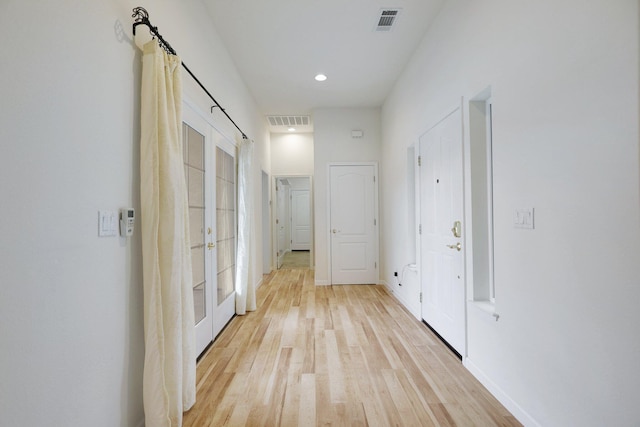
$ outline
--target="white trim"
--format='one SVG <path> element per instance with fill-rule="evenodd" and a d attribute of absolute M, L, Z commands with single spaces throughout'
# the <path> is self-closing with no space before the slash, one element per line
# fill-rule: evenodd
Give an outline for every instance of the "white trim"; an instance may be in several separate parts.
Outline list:
<path fill-rule="evenodd" d="M 476 365 L 467 357 L 463 358 L 463 364 L 468 371 L 471 372 L 474 377 L 520 422 L 527 427 L 541 427 L 541 425 L 515 401 L 509 396 L 498 386 Z"/>

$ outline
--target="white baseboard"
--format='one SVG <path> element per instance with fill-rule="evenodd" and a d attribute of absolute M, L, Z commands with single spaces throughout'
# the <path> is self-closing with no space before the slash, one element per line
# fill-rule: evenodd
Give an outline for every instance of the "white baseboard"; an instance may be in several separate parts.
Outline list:
<path fill-rule="evenodd" d="M 412 308 L 411 304 L 404 298 L 404 296 L 394 291 L 394 289 L 385 282 L 384 283 L 384 284 L 391 295 L 405 307 L 417 320 L 421 321 L 420 312 L 416 312 Z"/>
<path fill-rule="evenodd" d="M 315 285 L 330 285 L 330 283 L 328 283 L 328 280 L 317 280 L 316 278 L 315 283 Z"/>
<path fill-rule="evenodd" d="M 541 427 L 541 425 L 532 417 L 516 402 L 509 396 L 497 385 L 476 365 L 467 357 L 463 359 L 463 364 L 474 376 L 506 409 L 510 411 L 513 416 L 526 427 Z"/>

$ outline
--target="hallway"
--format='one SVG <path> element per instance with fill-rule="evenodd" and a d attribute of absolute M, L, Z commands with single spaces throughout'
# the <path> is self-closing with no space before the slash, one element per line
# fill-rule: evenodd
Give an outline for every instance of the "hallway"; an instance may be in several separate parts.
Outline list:
<path fill-rule="evenodd" d="M 258 292 L 258 310 L 233 319 L 199 362 L 197 370 L 197 404 L 185 415 L 184 426 L 302 426 L 325 425 L 362 426 L 428 426 L 432 425 L 491 426 L 515 426 L 520 425 L 510 413 L 496 401 L 429 330 L 412 316 L 381 286 L 365 285 L 315 286 L 312 269 L 283 269 L 268 274 Z"/>

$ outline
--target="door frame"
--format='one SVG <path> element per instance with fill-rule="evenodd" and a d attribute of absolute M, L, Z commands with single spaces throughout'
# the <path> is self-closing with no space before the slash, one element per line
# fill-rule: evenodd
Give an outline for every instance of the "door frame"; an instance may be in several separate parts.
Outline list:
<path fill-rule="evenodd" d="M 282 175 L 272 175 L 271 184 L 271 193 L 273 202 L 271 208 L 271 227 L 272 245 L 271 256 L 272 262 L 276 269 L 278 269 L 278 241 L 278 231 L 275 222 L 277 215 L 277 199 L 276 186 L 279 179 L 290 179 L 307 178 L 309 181 L 309 192 L 310 226 L 310 253 L 309 268 L 314 269 L 315 262 L 314 249 L 315 222 L 314 213 L 314 194 L 313 175 L 307 175 L 284 174 Z M 290 218 L 288 221 L 289 226 L 290 228 Z"/>
<path fill-rule="evenodd" d="M 376 280 L 377 284 L 381 284 L 380 275 L 380 265 L 379 252 L 380 232 L 379 197 L 379 169 L 378 162 L 329 162 L 326 169 L 327 179 L 327 206 L 326 210 L 327 226 L 326 230 L 327 252 L 327 275 L 330 285 L 333 284 L 332 270 L 332 260 L 331 243 L 332 241 L 330 225 L 331 215 L 331 166 L 373 166 L 374 170 L 374 214 L 376 221 L 376 226 L 374 230 L 374 256 L 377 267 L 378 275 Z"/>

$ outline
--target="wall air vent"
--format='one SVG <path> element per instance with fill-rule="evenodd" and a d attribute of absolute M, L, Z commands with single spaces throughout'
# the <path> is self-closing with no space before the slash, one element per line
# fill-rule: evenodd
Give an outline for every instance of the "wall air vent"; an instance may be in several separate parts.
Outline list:
<path fill-rule="evenodd" d="M 382 8 L 380 12 L 375 30 L 375 31 L 380 32 L 386 32 L 391 31 L 396 20 L 400 12 L 400 9 L 394 9 Z"/>
<path fill-rule="evenodd" d="M 268 121 L 271 126 L 282 126 L 287 127 L 294 126 L 307 126 L 311 124 L 310 116 L 288 116 L 278 115 L 276 116 L 267 116 Z"/>

